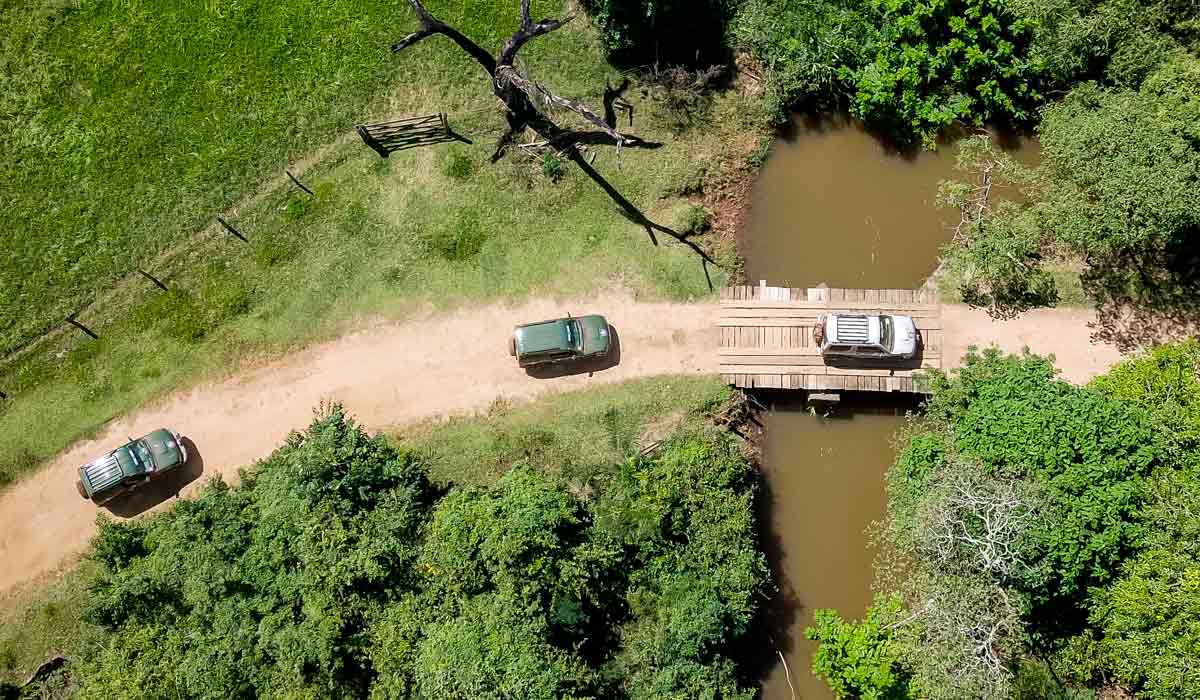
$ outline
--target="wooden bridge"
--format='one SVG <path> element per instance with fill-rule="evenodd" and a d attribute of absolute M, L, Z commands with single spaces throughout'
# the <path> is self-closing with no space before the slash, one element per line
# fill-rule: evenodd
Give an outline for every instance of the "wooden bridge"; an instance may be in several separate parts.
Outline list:
<path fill-rule="evenodd" d="M 720 371 L 727 382 L 741 388 L 801 389 L 815 392 L 860 391 L 925 393 L 918 371 L 924 368 L 941 368 L 942 332 L 941 307 L 932 288 L 916 290 L 815 288 L 811 289 L 768 287 L 764 282 L 757 286 L 739 286 L 722 289 L 720 303 Z M 828 360 L 820 354 L 813 335 L 820 314 L 840 313 L 911 315 L 922 339 L 917 358 L 904 362 Z"/>

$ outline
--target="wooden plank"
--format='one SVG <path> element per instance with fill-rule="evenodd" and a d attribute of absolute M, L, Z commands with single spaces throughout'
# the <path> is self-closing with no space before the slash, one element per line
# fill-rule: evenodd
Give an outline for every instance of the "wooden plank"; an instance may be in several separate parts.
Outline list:
<path fill-rule="evenodd" d="M 809 366 L 799 365 L 790 366 L 786 365 L 771 365 L 733 364 L 720 364 L 719 373 L 775 374 L 808 374 L 821 375 L 827 373 L 828 368 L 823 365 L 813 365 Z"/>
<path fill-rule="evenodd" d="M 821 357 L 815 348 L 809 349 L 790 350 L 787 352 L 782 352 L 777 348 L 750 347 L 734 346 L 735 347 L 723 348 L 718 352 L 722 357 L 729 356 L 744 356 L 748 357 L 759 356 L 785 355 L 794 358 L 802 360 L 805 358 Z"/>
<path fill-rule="evenodd" d="M 748 356 L 744 355 L 731 355 L 721 354 L 718 361 L 723 365 L 752 365 L 761 366 L 765 365 L 780 366 L 807 367 L 824 366 L 824 359 L 818 355 L 805 356 L 787 355 Z"/>

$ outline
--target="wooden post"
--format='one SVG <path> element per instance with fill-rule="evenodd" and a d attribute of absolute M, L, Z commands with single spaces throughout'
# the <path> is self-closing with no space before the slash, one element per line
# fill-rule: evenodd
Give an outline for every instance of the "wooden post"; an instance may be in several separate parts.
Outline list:
<path fill-rule="evenodd" d="M 285 172 L 292 182 L 309 195 L 315 197 L 315 193 L 307 187 L 290 172 L 290 170 L 285 169 Z"/>
<path fill-rule="evenodd" d="M 98 335 L 88 328 L 74 319 L 74 314 L 66 319 L 66 322 L 78 329 L 95 340 L 99 339 Z"/>
<path fill-rule="evenodd" d="M 167 286 L 162 282 L 147 272 L 139 268 L 136 271 L 163 291 L 169 291 Z"/>
<path fill-rule="evenodd" d="M 218 215 L 217 220 L 225 229 L 228 233 L 236 237 L 246 243 L 250 242 L 242 234 L 222 218 Z"/>

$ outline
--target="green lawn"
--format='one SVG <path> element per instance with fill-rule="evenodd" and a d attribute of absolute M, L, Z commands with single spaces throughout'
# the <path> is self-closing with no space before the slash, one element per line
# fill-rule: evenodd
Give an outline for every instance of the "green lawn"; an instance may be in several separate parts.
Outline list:
<path fill-rule="evenodd" d="M 422 455 L 435 482 L 480 485 L 493 484 L 515 464 L 525 460 L 537 465 L 550 465 L 571 483 L 584 484 L 594 474 L 639 452 L 686 422 L 709 413 L 712 408 L 728 400 L 731 390 L 716 377 L 667 376 L 554 396 L 532 404 L 514 406 L 495 404 L 484 417 L 456 418 L 425 431 L 417 429 L 394 439 Z"/>
<path fill-rule="evenodd" d="M 102 340 L 60 332 L 0 367 L 0 389 L 12 397 L 0 405 L 0 485 L 29 470 L 78 437 L 163 392 L 233 368 L 241 362 L 337 334 L 365 317 L 399 318 L 427 304 L 448 307 L 538 293 L 581 294 L 619 285 L 651 298 L 698 299 L 709 292 L 697 259 L 677 244 L 653 248 L 596 186 L 570 167 L 560 181 L 549 178 L 541 162 L 515 153 L 494 166 L 487 159 L 504 126 L 484 73 L 438 36 L 393 57 L 386 45 L 412 26 L 405 2 L 248 4 L 214 10 L 194 4 L 157 11 L 136 3 L 87 3 L 70 11 L 2 0 L 0 59 L 16 79 L 3 84 L 5 194 L 0 262 L 0 347 L 13 347 L 85 300 L 95 300 L 80 317 Z M 715 97 L 711 127 L 673 136 L 656 106 L 634 90 L 639 135 L 666 143 L 659 151 L 626 150 L 619 168 L 612 149 L 597 150 L 596 166 L 654 218 L 682 226 L 693 207 L 680 193 L 739 172 L 744 164 L 736 139 L 757 127 L 744 118 L 748 99 L 731 92 Z M 605 77 L 615 77 L 590 26 L 581 18 L 567 29 L 534 41 L 523 53 L 529 73 L 562 93 L 598 104 Z M 385 116 L 435 113 L 447 111 L 455 128 L 475 141 L 405 151 L 383 161 L 351 135 L 352 123 Z M 516 25 L 516 0 L 442 2 L 428 5 L 492 47 Z M 304 180 L 318 195 L 311 199 L 282 179 L 282 168 L 304 157 Z M 228 218 L 251 239 L 245 245 L 211 226 L 214 215 L 236 204 Z M 174 291 L 163 294 L 131 271 L 142 264 Z M 555 13 L 554 3 L 535 3 L 534 13 Z M 78 147 L 53 146 L 69 134 Z"/>

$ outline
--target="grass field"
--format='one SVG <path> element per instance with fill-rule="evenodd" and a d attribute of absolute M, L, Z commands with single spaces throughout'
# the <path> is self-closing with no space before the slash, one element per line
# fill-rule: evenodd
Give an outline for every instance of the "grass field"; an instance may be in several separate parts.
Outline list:
<path fill-rule="evenodd" d="M 12 348 L 85 301 L 92 301 L 79 319 L 101 335 L 99 342 L 61 331 L 0 368 L 0 453 L 0 483 L 12 480 L 77 438 L 160 393 L 236 367 L 239 363 L 334 335 L 365 317 L 399 317 L 427 303 L 447 307 L 532 293 L 582 294 L 604 286 L 624 286 L 651 298 L 696 299 L 709 293 L 698 260 L 679 246 L 654 247 L 588 179 L 568 167 L 560 179 L 542 161 L 514 154 L 494 166 L 487 159 L 503 125 L 484 74 L 447 42 L 435 37 L 394 57 L 386 49 L 412 22 L 404 2 L 245 3 L 217 10 L 190 2 L 156 13 L 139 3 L 34 4 L 5 1 L 0 60 L 20 78 L 3 84 L 5 200 L 0 266 L 0 346 Z M 652 216 L 673 226 L 695 221 L 694 207 L 682 193 L 739 173 L 757 128 L 745 99 L 732 91 L 715 97 L 711 126 L 675 135 L 657 115 L 658 105 L 634 91 L 639 135 L 666 143 L 659 151 L 625 151 L 619 168 L 613 150 L 597 150 L 596 166 Z M 597 103 L 606 77 L 615 77 L 592 30 L 583 20 L 533 43 L 523 52 L 529 73 L 563 93 Z M 356 120 L 447 111 L 455 128 L 475 141 L 405 151 L 383 161 L 347 133 Z M 429 3 L 430 7 L 491 47 L 516 24 L 516 0 Z M 246 245 L 220 232 L 210 221 L 221 210 L 251 241 Z M 318 196 L 306 196 L 281 177 L 289 162 Z M 132 271 L 142 265 L 173 290 L 162 294 Z M 80 143 L 64 152 L 51 135 L 77 134 Z M 555 3 L 535 3 L 535 13 L 555 13 Z"/>
<path fill-rule="evenodd" d="M 594 476 L 612 468 L 644 446 L 682 428 L 703 424 L 708 416 L 728 399 L 731 390 L 717 379 L 689 377 L 656 378 L 560 395 L 536 403 L 496 406 L 486 415 L 418 428 L 407 436 L 391 436 L 397 443 L 416 452 L 429 467 L 432 478 L 438 482 L 477 485 L 493 485 L 514 463 L 527 460 L 581 488 Z M 21 682 L 41 663 L 56 653 L 76 657 L 99 638 L 98 630 L 80 622 L 87 600 L 86 583 L 94 575 L 93 565 L 86 560 L 60 578 L 0 604 L 0 682 Z"/>

